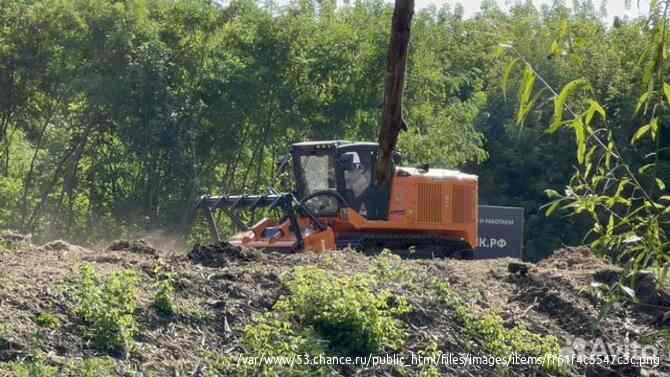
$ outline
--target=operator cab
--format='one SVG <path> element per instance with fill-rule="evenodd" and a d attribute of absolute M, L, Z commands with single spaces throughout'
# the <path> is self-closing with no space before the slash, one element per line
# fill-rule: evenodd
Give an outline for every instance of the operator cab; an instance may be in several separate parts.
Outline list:
<path fill-rule="evenodd" d="M 377 158 L 378 144 L 365 142 L 354 143 L 344 140 L 296 143 L 292 147 L 292 156 L 297 196 L 317 217 L 336 216 L 339 208 L 350 207 L 369 219 L 385 219 L 388 214 L 390 187 L 379 189 L 373 184 L 375 163 Z"/>

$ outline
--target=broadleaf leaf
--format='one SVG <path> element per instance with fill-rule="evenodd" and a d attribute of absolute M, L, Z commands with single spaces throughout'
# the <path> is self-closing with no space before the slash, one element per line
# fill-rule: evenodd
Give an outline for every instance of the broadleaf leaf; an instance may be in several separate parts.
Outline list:
<path fill-rule="evenodd" d="M 631 144 L 633 144 L 642 138 L 645 134 L 649 132 L 651 125 L 649 124 L 646 125 L 641 127 L 636 131 L 631 140 Z"/>
<path fill-rule="evenodd" d="M 561 127 L 563 120 L 563 114 L 564 110 L 568 97 L 579 89 L 584 88 L 591 89 L 589 82 L 583 79 L 579 79 L 571 82 L 564 86 L 559 95 L 554 101 L 554 114 L 552 119 L 552 123 L 550 129 L 554 131 Z"/>
<path fill-rule="evenodd" d="M 509 78 L 514 67 L 519 61 L 519 58 L 515 58 L 506 66 L 503 73 L 502 84 L 502 88 L 504 99 L 507 100 L 507 96 L 508 84 Z"/>

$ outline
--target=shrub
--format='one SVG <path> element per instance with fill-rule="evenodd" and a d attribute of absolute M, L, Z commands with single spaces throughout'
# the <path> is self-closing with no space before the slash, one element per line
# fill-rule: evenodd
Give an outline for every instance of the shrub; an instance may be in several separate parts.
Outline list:
<path fill-rule="evenodd" d="M 402 258 L 398 255 L 394 254 L 388 249 L 384 249 L 381 253 L 374 258 L 373 262 L 367 271 L 375 277 L 377 282 L 384 283 L 396 283 L 411 286 L 416 277 L 414 273 L 404 268 L 402 264 Z"/>
<path fill-rule="evenodd" d="M 6 338 L 8 336 L 9 330 L 9 325 L 4 324 L 0 322 L 0 350 L 7 347 L 8 346 L 8 342 Z"/>
<path fill-rule="evenodd" d="M 106 377 L 110 376 L 115 375 L 114 370 L 114 363 L 111 359 L 107 358 L 101 358 L 94 357 L 90 358 L 86 358 L 70 372 L 73 376 L 90 377 Z"/>
<path fill-rule="evenodd" d="M 41 313 L 36 319 L 35 321 L 39 326 L 50 329 L 55 329 L 59 327 L 60 323 L 59 319 L 54 315 L 49 313 Z"/>
<path fill-rule="evenodd" d="M 159 315 L 168 317 L 174 315 L 176 312 L 176 308 L 173 297 L 175 291 L 173 283 L 171 277 L 168 276 L 164 279 L 158 282 L 157 286 L 157 290 L 154 301 L 153 306 Z"/>
<path fill-rule="evenodd" d="M 429 366 L 427 367 L 423 367 L 418 376 L 419 377 L 439 377 L 443 375 L 438 369 L 433 366 Z"/>
<path fill-rule="evenodd" d="M 137 307 L 137 286 L 139 279 L 138 275 L 132 270 L 127 270 L 113 273 L 105 279 L 99 278 L 92 266 L 86 264 L 81 267 L 81 285 L 75 293 L 77 304 L 75 311 L 89 326 L 86 336 L 93 341 L 96 347 L 103 350 L 115 352 L 126 351 L 137 331 L 137 325 L 133 315 Z"/>
<path fill-rule="evenodd" d="M 438 297 L 454 311 L 457 320 L 465 328 L 483 341 L 486 350 L 496 356 L 506 357 L 514 353 L 544 358 L 544 368 L 550 371 L 562 372 L 558 358 L 560 350 L 560 344 L 554 336 L 543 336 L 529 331 L 524 324 L 518 324 L 511 328 L 505 328 L 504 319 L 494 312 L 489 312 L 482 316 L 476 316 L 452 289 L 447 284 L 436 279 L 433 282 L 433 287 Z"/>
<path fill-rule="evenodd" d="M 275 308 L 288 314 L 301 323 L 313 327 L 320 336 L 328 340 L 330 347 L 333 351 L 348 355 L 368 355 L 382 352 L 385 348 L 396 349 L 401 345 L 404 334 L 395 321 L 394 316 L 408 311 L 409 307 L 402 298 L 395 298 L 389 291 L 373 292 L 374 281 L 369 274 L 359 274 L 352 276 L 338 276 L 321 269 L 310 267 L 297 267 L 286 285 L 291 294 L 277 303 Z"/>
<path fill-rule="evenodd" d="M 558 355 L 560 349 L 560 345 L 555 337 L 551 336 L 542 336 L 528 331 L 524 324 L 518 324 L 509 329 L 505 328 L 503 319 L 497 314 L 489 312 L 479 320 L 474 321 L 470 321 L 470 328 L 483 337 L 487 342 L 487 346 L 492 353 L 500 356 L 515 353 L 523 354 L 533 356 L 545 356 Z"/>
<path fill-rule="evenodd" d="M 257 318 L 256 323 L 245 327 L 242 344 L 249 356 L 280 357 L 294 360 L 293 365 L 254 362 L 248 363 L 243 355 L 238 358 L 210 356 L 209 363 L 212 368 L 225 375 L 246 376 L 340 376 L 334 366 L 325 364 L 310 364 L 311 357 L 327 357 L 330 352 L 350 356 L 376 354 L 386 350 L 399 348 L 404 338 L 404 333 L 396 322 L 395 316 L 411 310 L 403 298 L 394 297 L 386 289 L 376 292 L 377 282 L 373 274 L 341 275 L 315 267 L 296 267 L 285 284 L 289 294 L 277 302 L 272 311 Z"/>
<path fill-rule="evenodd" d="M 6 252 L 11 251 L 12 247 L 12 245 L 9 241 L 0 239 L 0 253 L 2 252 Z"/>
<path fill-rule="evenodd" d="M 58 375 L 58 371 L 56 367 L 49 366 L 39 359 L 34 361 L 14 364 L 12 369 L 15 377 L 55 377 Z"/>
<path fill-rule="evenodd" d="M 241 343 L 249 356 L 241 355 L 235 357 L 225 356 L 210 352 L 205 354 L 208 366 L 219 375 L 242 377 L 271 376 L 296 377 L 332 377 L 341 375 L 332 366 L 321 364 L 309 364 L 310 357 L 326 355 L 327 342 L 321 339 L 310 326 L 299 330 L 292 322 L 285 318 L 285 314 L 280 312 L 270 312 L 262 315 L 256 319 L 256 323 L 245 327 Z M 293 363 L 278 361 L 282 359 L 286 361 L 293 360 Z M 279 362 L 268 361 L 273 359 Z"/>

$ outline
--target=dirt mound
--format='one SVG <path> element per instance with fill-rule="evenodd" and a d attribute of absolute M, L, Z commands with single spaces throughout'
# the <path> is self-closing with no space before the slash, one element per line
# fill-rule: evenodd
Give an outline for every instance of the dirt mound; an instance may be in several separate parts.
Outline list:
<path fill-rule="evenodd" d="M 81 247 L 73 245 L 65 241 L 61 240 L 56 240 L 47 243 L 41 246 L 40 247 L 41 250 L 48 251 L 68 251 L 76 249 L 80 249 Z"/>
<path fill-rule="evenodd" d="M 62 240 L 56 240 L 47 243 L 41 246 L 40 248 L 47 251 L 65 251 L 70 250 L 73 246 L 70 244 Z"/>
<path fill-rule="evenodd" d="M 119 240 L 115 241 L 107 247 L 107 251 L 129 251 L 133 253 L 152 255 L 157 255 L 159 254 L 158 250 L 151 245 L 146 241 L 142 239 L 136 240 Z"/>
<path fill-rule="evenodd" d="M 635 290 L 639 300 L 653 305 L 626 303 L 607 304 L 604 297 L 597 295 L 593 285 L 602 282 L 612 285 L 619 282 L 621 269 L 593 255 L 589 247 L 568 247 L 556 251 L 552 256 L 529 267 L 526 274 L 519 270 L 514 261 L 504 259 L 475 261 L 446 261 L 442 263 L 431 261 L 421 262 L 433 266 L 435 275 L 442 276 L 477 310 L 484 312 L 492 309 L 500 313 L 509 325 L 522 321 L 535 333 L 556 335 L 565 351 L 577 352 L 582 345 L 606 345 L 615 356 L 624 349 L 632 352 L 653 343 L 655 355 L 660 355 L 660 367 L 636 366 L 623 370 L 615 365 L 610 368 L 583 368 L 579 371 L 589 376 L 670 376 L 670 361 L 663 350 L 668 344 L 668 340 L 662 337 L 669 321 L 663 323 L 663 316 L 651 310 L 657 306 L 666 311 L 670 308 L 665 296 L 651 293 L 656 282 L 647 275 L 639 276 Z M 600 316 L 606 310 L 607 316 Z M 612 368 L 612 374 L 606 374 Z"/>
<path fill-rule="evenodd" d="M 27 244 L 27 245 L 31 244 L 32 238 L 32 234 L 23 234 L 19 233 L 9 230 L 0 232 L 0 240 L 7 243 L 12 246 L 23 244 Z"/>
<path fill-rule="evenodd" d="M 219 242 L 214 244 L 204 245 L 196 244 L 187 256 L 194 263 L 210 267 L 222 267 L 232 263 L 243 262 L 252 262 L 262 260 L 262 252 L 256 249 L 244 248 L 237 247 L 225 242 Z"/>
<path fill-rule="evenodd" d="M 577 247 L 567 247 L 554 251 L 551 256 L 540 261 L 537 266 L 541 268 L 548 268 L 564 270 L 588 270 L 598 268 L 604 268 L 610 265 L 602 259 L 595 256 L 590 248 L 585 246 L 579 246 Z"/>
<path fill-rule="evenodd" d="M 639 302 L 638 309 L 652 315 L 661 315 L 670 309 L 670 293 L 667 288 L 659 287 L 658 282 L 654 274 L 648 272 L 644 272 L 631 276 L 622 277 L 623 271 L 621 267 L 609 263 L 604 259 L 593 255 L 591 249 L 585 246 L 569 247 L 557 250 L 549 257 L 539 262 L 535 268 L 537 274 L 542 278 L 565 283 L 570 285 L 571 290 L 580 290 L 584 293 L 590 291 L 593 285 L 603 284 L 610 287 L 620 283 L 634 291 L 635 297 Z"/>

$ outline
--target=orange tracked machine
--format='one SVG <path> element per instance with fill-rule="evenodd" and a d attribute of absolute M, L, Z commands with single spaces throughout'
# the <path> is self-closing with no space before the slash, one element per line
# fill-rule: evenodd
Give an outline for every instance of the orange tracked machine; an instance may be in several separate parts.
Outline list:
<path fill-rule="evenodd" d="M 394 158 L 391 182 L 379 188 L 374 182 L 378 143 L 373 143 L 336 140 L 292 144 L 290 157 L 283 158 L 281 166 L 292 165 L 294 187 L 291 193 L 278 193 L 270 189 L 267 195 L 202 196 L 195 207 L 205 212 L 213 238 L 220 241 L 221 237 L 214 216 L 215 211 L 224 211 L 240 230 L 227 241 L 236 246 L 278 250 L 290 252 L 304 250 L 322 252 L 348 246 L 366 251 L 376 251 L 386 248 L 403 255 L 421 257 L 471 257 L 478 242 L 478 177 L 454 170 L 434 169 L 427 166 L 411 167 L 395 166 L 400 158 Z M 254 213 L 258 208 L 276 209 L 281 213 L 273 218 L 264 218 L 253 225 L 244 224 L 240 211 L 245 210 Z"/>

